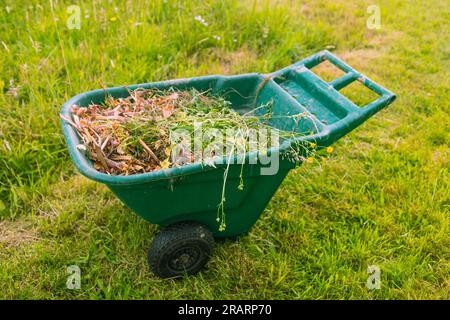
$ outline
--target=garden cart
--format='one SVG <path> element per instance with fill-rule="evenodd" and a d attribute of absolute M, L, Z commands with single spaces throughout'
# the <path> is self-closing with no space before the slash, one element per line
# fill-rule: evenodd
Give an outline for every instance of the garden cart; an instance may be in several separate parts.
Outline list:
<path fill-rule="evenodd" d="M 211 90 L 213 94 L 220 94 L 231 102 L 231 107 L 241 113 L 258 108 L 258 113 L 265 113 L 264 107 L 270 104 L 271 114 L 269 125 L 282 131 L 305 132 L 309 134 L 282 141 L 279 146 L 271 148 L 266 152 L 279 157 L 279 171 L 270 175 L 261 174 L 261 170 L 267 164 L 246 162 L 242 165 L 229 165 L 227 172 L 227 182 L 225 186 L 226 201 L 224 205 L 227 222 L 226 230 L 219 230 L 216 218 L 217 207 L 221 199 L 226 161 L 223 165 L 207 166 L 201 163 L 193 163 L 182 166 L 134 175 L 110 175 L 97 171 L 84 152 L 77 147 L 81 142 L 76 130 L 66 122 L 62 121 L 63 131 L 71 157 L 77 168 L 84 176 L 107 185 L 115 195 L 137 214 L 150 223 L 164 227 L 153 241 L 148 256 L 151 269 L 159 277 L 174 277 L 198 272 L 207 262 L 211 254 L 215 238 L 234 238 L 247 232 L 254 224 L 289 171 L 298 165 L 282 156 L 293 145 L 309 143 L 321 148 L 327 147 L 394 101 L 395 95 L 358 72 L 329 52 L 323 51 L 271 74 L 254 73 L 232 76 L 217 75 L 149 83 L 91 91 L 77 95 L 65 103 L 61 112 L 62 116 L 70 118 L 72 104 L 85 107 L 92 103 L 100 104 L 109 97 L 122 98 L 129 96 L 129 90 L 154 88 L 159 89 L 175 88 L 181 90 L 195 89 L 201 91 Z M 379 96 L 376 100 L 364 106 L 357 106 L 339 91 L 354 81 L 359 81 Z M 325 82 L 310 69 L 326 60 L 342 70 L 346 74 L 330 82 Z M 288 115 L 307 114 L 299 121 Z M 242 176 L 245 181 L 245 188 L 238 188 Z M 251 158 L 254 154 L 250 153 L 245 156 Z"/>

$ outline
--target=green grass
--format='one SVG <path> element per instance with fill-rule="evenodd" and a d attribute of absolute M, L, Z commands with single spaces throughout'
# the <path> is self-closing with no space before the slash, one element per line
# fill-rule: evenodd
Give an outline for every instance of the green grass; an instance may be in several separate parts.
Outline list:
<path fill-rule="evenodd" d="M 445 1 L 376 1 L 382 12 L 380 31 L 366 29 L 367 7 L 373 1 L 150 1 L 97 1 L 82 5 L 81 30 L 68 30 L 66 7 L 76 1 L 53 1 L 53 11 L 49 1 L 4 1 L 0 4 L 0 298 L 168 298 L 415 299 L 450 299 L 449 182 L 450 144 L 449 31 L 450 11 Z M 148 271 L 145 255 L 157 228 L 147 224 L 122 205 L 105 187 L 81 177 L 71 163 L 61 134 L 58 115 L 61 104 L 75 94 L 97 88 L 216 73 L 270 72 L 327 47 L 333 47 L 336 54 L 367 75 L 398 94 L 398 99 L 393 105 L 335 144 L 335 154 L 322 164 L 306 164 L 289 175 L 249 235 L 237 241 L 219 243 L 208 268 L 197 276 L 176 281 L 158 279 Z M 68 290 L 66 268 L 73 264 L 79 265 L 82 273 L 81 290 Z M 367 265 L 378 265 L 381 270 L 381 290 L 367 290 Z M 199 14 L 209 23 L 207 28 L 193 18 Z M 351 96 L 357 101 L 368 97 L 362 93 Z M 11 90 L 10 79 L 19 87 Z"/>

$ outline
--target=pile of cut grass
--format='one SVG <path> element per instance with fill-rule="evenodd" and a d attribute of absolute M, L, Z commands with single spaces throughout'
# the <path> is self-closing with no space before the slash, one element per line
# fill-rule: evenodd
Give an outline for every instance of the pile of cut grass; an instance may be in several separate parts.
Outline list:
<path fill-rule="evenodd" d="M 137 88 L 126 98 L 109 98 L 102 104 L 92 104 L 87 107 L 71 106 L 71 119 L 61 115 L 62 118 L 76 129 L 83 143 L 76 147 L 85 151 L 98 171 L 113 175 L 126 175 L 143 173 L 180 166 L 200 161 L 206 164 L 214 166 L 214 161 L 233 156 L 244 156 L 250 149 L 252 134 L 264 131 L 267 140 L 264 144 L 265 149 L 271 146 L 270 132 L 274 130 L 284 139 L 301 133 L 283 132 L 269 126 L 270 111 L 262 115 L 255 115 L 255 109 L 242 115 L 230 108 L 231 103 L 219 95 L 214 95 L 209 91 L 201 92 L 195 89 L 181 91 L 173 88 L 165 90 Z M 200 136 L 200 141 L 195 141 L 195 134 L 200 130 L 211 134 Z M 200 143 L 201 154 L 195 154 L 196 148 L 195 143 Z M 232 154 L 227 154 L 222 150 L 231 150 Z M 218 135 L 224 139 L 217 139 Z M 260 149 L 255 151 L 266 151 Z"/>

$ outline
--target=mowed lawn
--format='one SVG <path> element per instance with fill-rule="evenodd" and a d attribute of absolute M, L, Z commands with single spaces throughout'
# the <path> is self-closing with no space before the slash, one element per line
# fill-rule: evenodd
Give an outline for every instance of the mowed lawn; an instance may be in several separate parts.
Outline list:
<path fill-rule="evenodd" d="M 67 28 L 68 7 L 79 1 L 23 1 L 3 0 L 0 6 L 0 298 L 179 299 L 183 298 L 372 299 L 450 299 L 449 193 L 450 136 L 449 53 L 450 8 L 446 1 L 343 1 L 339 0 L 277 1 L 96 1 L 81 4 L 80 30 Z M 334 152 L 328 159 L 305 165 L 291 172 L 251 232 L 237 241 L 220 241 L 207 268 L 198 275 L 176 280 L 159 280 L 148 271 L 146 252 L 158 228 L 148 224 L 125 207 L 106 187 L 88 180 L 76 172 L 64 144 L 58 117 L 61 105 L 72 96 L 91 89 L 210 74 L 235 74 L 251 72 L 271 72 L 325 48 L 329 49 L 360 71 L 397 94 L 396 102 L 334 145 Z M 81 289 L 72 291 L 66 287 L 67 269 L 72 264 L 81 268 Z M 368 5 L 377 4 L 382 12 L 380 29 L 367 29 Z M 380 267 L 381 285 L 379 290 L 369 290 L 366 285 L 369 265 Z M 346 91 L 354 101 L 361 102 L 370 96 L 361 91 Z"/>

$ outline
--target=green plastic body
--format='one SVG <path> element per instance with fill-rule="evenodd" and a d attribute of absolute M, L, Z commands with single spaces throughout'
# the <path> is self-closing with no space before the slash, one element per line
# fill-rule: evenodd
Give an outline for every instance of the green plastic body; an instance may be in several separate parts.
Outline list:
<path fill-rule="evenodd" d="M 209 89 L 226 97 L 237 111 L 247 111 L 271 101 L 273 119 L 270 120 L 270 125 L 280 129 L 311 133 L 296 139 L 316 142 L 319 147 L 326 147 L 358 126 L 374 114 L 394 101 L 395 95 L 361 74 L 327 51 L 323 51 L 271 74 L 262 74 L 256 73 L 231 76 L 209 76 L 150 83 L 92 91 L 80 94 L 67 101 L 62 108 L 61 114 L 69 118 L 71 105 L 87 106 L 91 103 L 102 103 L 109 94 L 116 98 L 129 96 L 127 88 L 165 88 L 174 87 L 180 89 L 195 88 L 199 90 Z M 219 225 L 216 219 L 217 208 L 221 198 L 225 165 L 219 165 L 215 168 L 198 163 L 142 174 L 126 176 L 112 176 L 96 171 L 91 162 L 76 146 L 81 143 L 78 134 L 67 122 L 61 121 L 65 138 L 72 160 L 78 169 L 84 176 L 107 185 L 117 197 L 136 213 L 150 223 L 164 226 L 181 221 L 195 221 L 203 224 L 217 237 L 235 237 L 248 231 L 256 221 L 289 171 L 297 165 L 280 158 L 280 167 L 275 175 L 261 175 L 262 164 L 245 164 L 243 170 L 244 190 L 238 190 L 240 178 L 241 164 L 230 164 L 225 194 L 226 229 L 222 232 L 217 229 Z M 363 107 L 358 107 L 337 91 L 356 80 L 360 81 L 380 96 L 377 100 Z M 326 59 L 347 73 L 328 84 L 309 70 Z M 293 141 L 284 141 L 279 148 L 269 149 L 269 154 L 282 155 Z M 277 117 L 298 114 L 305 112 L 308 116 L 297 122 L 293 118 Z M 255 154 L 248 154 L 247 159 L 252 158 Z"/>

